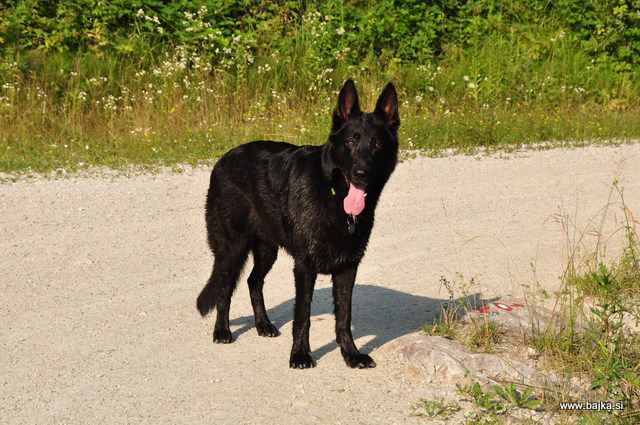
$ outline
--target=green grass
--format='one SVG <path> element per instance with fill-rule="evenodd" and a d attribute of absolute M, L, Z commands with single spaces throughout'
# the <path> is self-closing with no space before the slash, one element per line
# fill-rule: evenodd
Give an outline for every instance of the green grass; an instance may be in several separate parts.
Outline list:
<path fill-rule="evenodd" d="M 572 253 L 563 279 L 565 286 L 556 301 L 556 312 L 547 326 L 535 330 L 528 343 L 541 352 L 545 363 L 565 376 L 582 378 L 590 382 L 588 400 L 609 400 L 622 401 L 626 408 L 622 411 L 600 413 L 587 417 L 584 423 L 597 423 L 601 420 L 610 423 L 636 423 L 640 415 L 640 336 L 637 327 L 640 322 L 640 241 L 636 228 L 637 222 L 626 203 L 623 190 L 615 182 L 611 193 L 617 192 L 621 201 L 612 205 L 621 208 L 624 221 L 620 231 L 624 232 L 626 244 L 620 257 L 615 261 L 604 262 L 599 252 L 595 252 L 585 258 L 578 258 Z M 566 386 L 559 385 L 546 393 L 549 400 L 560 401 L 570 401 L 574 398 Z"/>
<path fill-rule="evenodd" d="M 499 345 L 504 341 L 504 329 L 499 325 L 487 320 L 479 321 L 473 321 L 467 337 L 467 343 L 470 349 L 474 352 L 479 352 L 490 353 L 494 352 Z"/>
<path fill-rule="evenodd" d="M 401 149 L 421 149 L 436 154 L 448 148 L 466 152 L 481 146 L 491 149 L 509 149 L 539 142 L 605 143 L 640 138 L 640 71 L 623 74 L 595 64 L 571 41 L 564 39 L 548 43 L 556 28 L 542 28 L 540 37 L 548 41 L 545 55 L 532 56 L 532 45 L 519 35 L 487 37 L 468 47 L 447 46 L 442 56 L 428 63 L 381 63 L 375 58 L 363 59 L 358 66 L 339 61 L 330 66 L 316 59 L 309 29 L 303 25 L 279 51 L 260 51 L 248 61 L 249 49 L 240 49 L 228 62 L 230 69 L 212 67 L 195 51 L 160 46 L 138 56 L 113 53 L 18 51 L 0 61 L 0 172 L 45 172 L 61 168 L 72 170 L 90 166 L 120 167 L 133 164 L 146 166 L 192 164 L 210 161 L 232 147 L 254 139 L 286 140 L 298 144 L 322 144 L 326 139 L 337 90 L 346 78 L 355 77 L 364 108 L 370 110 L 385 82 L 392 79 L 400 91 L 402 125 L 400 129 Z"/>
<path fill-rule="evenodd" d="M 453 300 L 454 295 L 452 292 L 450 301 L 441 305 L 441 311 L 430 324 L 425 324 L 421 327 L 421 331 L 430 336 L 441 336 L 448 339 L 453 340 L 459 337 L 462 326 L 460 319 L 460 315 L 465 306 L 464 306 L 462 302 L 457 302 Z M 446 278 L 442 277 L 441 282 L 445 287 L 452 290 L 453 289 L 451 284 Z"/>
<path fill-rule="evenodd" d="M 625 408 L 621 411 L 588 413 L 583 416 L 580 423 L 609 423 L 634 424 L 640 417 L 640 335 L 637 327 L 640 322 L 640 243 L 636 227 L 637 221 L 625 201 L 623 190 L 614 182 L 611 193 L 619 195 L 619 202 L 610 202 L 603 211 L 602 223 L 609 209 L 618 208 L 622 211 L 623 223 L 617 231 L 623 231 L 625 243 L 621 256 L 614 261 L 605 261 L 597 248 L 604 249 L 599 242 L 595 250 L 587 255 L 577 255 L 580 241 L 576 241 L 568 256 L 566 271 L 562 278 L 564 285 L 555 302 L 554 314 L 545 326 L 534 330 L 527 343 L 541 353 L 544 364 L 567 378 L 566 383 L 561 382 L 545 390 L 542 396 L 547 406 L 557 407 L 560 401 L 606 401 L 610 400 L 623 401 Z M 584 393 L 577 398 L 572 392 L 570 378 L 579 378 L 590 384 Z"/>
<path fill-rule="evenodd" d="M 459 403 L 446 402 L 443 398 L 436 400 L 422 400 L 422 407 L 425 412 L 419 411 L 416 414 L 416 416 L 427 416 L 431 418 L 436 418 L 442 420 L 446 420 L 448 419 L 461 409 Z"/>
<path fill-rule="evenodd" d="M 533 323 L 538 323 L 516 343 L 510 342 L 517 347 L 532 347 L 540 354 L 538 367 L 553 372 L 558 378 L 546 388 L 524 388 L 521 393 L 514 385 L 498 386 L 487 392 L 478 385 L 459 387 L 460 392 L 469 397 L 484 415 L 477 419 L 495 419 L 495 415 L 505 413 L 505 406 L 536 407 L 541 403 L 559 419 L 575 422 L 573 415 L 581 414 L 579 423 L 590 424 L 603 423 L 636 424 L 640 416 L 640 309 L 640 240 L 637 228 L 638 221 L 625 201 L 624 191 L 616 180 L 612 187 L 608 203 L 591 221 L 600 220 L 603 224 L 608 214 L 619 211 L 623 222 L 613 233 L 622 233 L 624 242 L 620 256 L 613 259 L 607 259 L 602 255 L 606 248 L 603 241 L 608 240 L 601 227 L 597 233 L 600 239 L 595 247 L 587 248 L 582 239 L 574 240 L 570 235 L 586 235 L 582 232 L 571 229 L 569 217 L 560 217 L 563 228 L 567 233 L 567 262 L 560 289 L 555 300 L 543 300 L 531 293 L 525 294 Z M 422 330 L 430 335 L 441 335 L 467 344 L 472 350 L 486 352 L 495 350 L 501 343 L 501 329 L 490 321 L 474 319 L 465 324 L 461 320 L 461 312 L 469 307 L 462 303 L 448 302 L 433 324 L 423 326 Z M 559 411 L 560 402 L 603 401 L 624 402 L 625 410 L 606 412 L 579 412 Z M 441 281 L 453 301 L 456 297 L 454 285 L 443 277 Z M 541 303 L 552 314 L 541 316 L 539 322 L 535 316 Z M 462 284 L 462 299 L 468 299 L 468 288 Z M 578 395 L 573 389 L 578 381 L 582 390 Z"/>

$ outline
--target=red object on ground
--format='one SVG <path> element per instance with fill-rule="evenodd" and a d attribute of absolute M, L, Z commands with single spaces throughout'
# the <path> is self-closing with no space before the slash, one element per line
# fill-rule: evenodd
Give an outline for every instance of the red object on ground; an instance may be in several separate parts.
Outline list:
<path fill-rule="evenodd" d="M 481 307 L 475 309 L 481 313 L 485 313 L 489 311 L 490 307 L 488 306 L 485 306 Z"/>
<path fill-rule="evenodd" d="M 493 305 L 496 307 L 506 311 L 511 311 L 514 309 L 508 305 L 503 303 L 497 302 L 493 302 Z"/>

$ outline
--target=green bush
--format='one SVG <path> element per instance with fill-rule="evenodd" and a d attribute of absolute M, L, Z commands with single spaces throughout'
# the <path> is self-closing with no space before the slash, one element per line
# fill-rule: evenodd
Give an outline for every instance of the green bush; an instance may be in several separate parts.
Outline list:
<path fill-rule="evenodd" d="M 610 65 L 621 71 L 631 70 L 633 65 L 640 64 L 640 0 L 562 0 L 552 1 L 530 0 L 477 0 L 473 1 L 439 0 L 428 2 L 418 0 L 398 1 L 372 1 L 362 0 L 317 2 L 222 0 L 179 1 L 161 0 L 106 1 L 94 0 L 8 0 L 6 8 L 0 12 L 0 46 L 13 49 L 42 49 L 48 51 L 103 51 L 134 52 L 140 38 L 149 45 L 185 45 L 211 54 L 234 45 L 239 35 L 253 52 L 291 42 L 289 38 L 305 25 L 316 31 L 308 33 L 323 47 L 316 52 L 320 59 L 332 61 L 347 59 L 351 63 L 357 63 L 368 57 L 375 57 L 382 63 L 428 61 L 454 50 L 478 44 L 486 37 L 501 35 L 533 44 L 532 58 L 540 57 L 557 38 L 568 37 L 599 63 Z M 335 58 L 337 44 L 348 48 L 348 56 Z M 543 43 L 538 35 L 549 35 L 548 30 L 554 31 Z"/>

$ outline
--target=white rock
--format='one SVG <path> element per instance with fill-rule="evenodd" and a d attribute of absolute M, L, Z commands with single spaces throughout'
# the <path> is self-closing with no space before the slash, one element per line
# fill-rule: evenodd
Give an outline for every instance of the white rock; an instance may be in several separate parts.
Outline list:
<path fill-rule="evenodd" d="M 551 374 L 544 374 L 539 372 L 532 366 L 515 359 L 509 357 L 509 353 L 494 354 L 476 353 L 469 353 L 464 346 L 457 342 L 438 336 L 429 336 L 419 333 L 414 333 L 398 338 L 388 344 L 388 349 L 397 354 L 410 365 L 412 369 L 419 371 L 428 382 L 461 383 L 477 381 L 483 384 L 493 384 L 503 381 L 515 382 L 530 385 L 537 383 L 542 383 L 554 378 Z"/>

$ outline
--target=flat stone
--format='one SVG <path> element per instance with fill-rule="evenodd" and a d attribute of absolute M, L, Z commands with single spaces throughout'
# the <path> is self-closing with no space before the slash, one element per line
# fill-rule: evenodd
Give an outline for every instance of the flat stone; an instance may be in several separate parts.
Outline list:
<path fill-rule="evenodd" d="M 508 297 L 504 297 L 497 301 L 487 302 L 476 308 L 468 310 L 466 315 L 462 319 L 463 323 L 469 323 L 473 321 L 489 321 L 502 326 L 506 334 L 512 336 L 524 336 L 531 335 L 533 329 L 543 329 L 550 322 L 552 315 L 551 311 L 539 306 L 530 306 L 523 300 Z"/>
<path fill-rule="evenodd" d="M 419 371 L 427 382 L 460 383 L 467 383 L 476 381 L 482 384 L 494 384 L 505 381 L 530 385 L 538 384 L 543 385 L 555 376 L 538 372 L 535 367 L 513 358 L 506 353 L 495 354 L 477 353 L 471 353 L 460 343 L 438 336 L 430 336 L 419 333 L 413 333 L 399 338 L 386 345 L 388 349 L 399 356 L 414 370 Z"/>
<path fill-rule="evenodd" d="M 417 369 L 426 377 L 431 380 L 463 381 L 468 374 L 467 369 L 462 365 L 466 355 L 461 345 L 455 342 L 439 336 L 427 337 L 418 333 L 402 336 L 389 344 L 390 349 L 401 355 L 412 366 Z"/>

